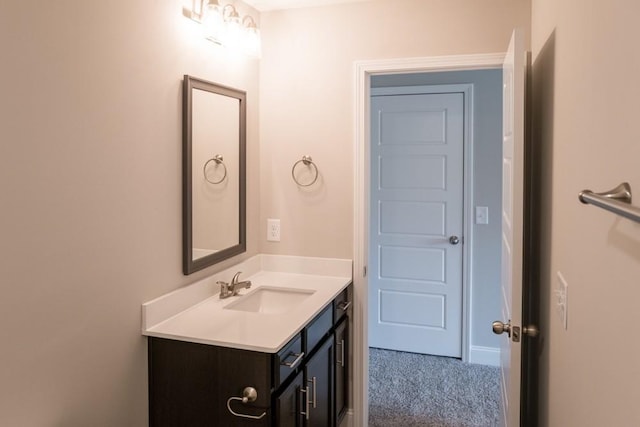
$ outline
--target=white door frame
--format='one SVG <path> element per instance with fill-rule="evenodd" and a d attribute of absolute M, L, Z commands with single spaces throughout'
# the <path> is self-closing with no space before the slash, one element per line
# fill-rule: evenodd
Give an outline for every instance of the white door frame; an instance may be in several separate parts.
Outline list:
<path fill-rule="evenodd" d="M 353 417 L 349 423 L 354 426 L 367 426 L 369 412 L 368 401 L 368 370 L 369 366 L 368 335 L 368 279 L 365 274 L 368 261 L 369 172 L 370 86 L 370 76 L 378 74 L 399 74 L 424 72 L 473 70 L 501 68 L 504 58 L 504 53 L 482 54 L 362 61 L 354 62 L 354 215 L 353 219 L 354 231 L 353 242 L 354 252 L 353 279 L 354 283 L 353 356 Z M 463 338 L 463 358 L 468 357 L 468 336 Z M 466 319 L 463 323 L 463 329 L 467 329 Z M 465 206 L 469 198 L 465 194 Z M 466 215 L 465 223 L 469 222 Z M 465 180 L 470 179 L 468 175 Z"/>

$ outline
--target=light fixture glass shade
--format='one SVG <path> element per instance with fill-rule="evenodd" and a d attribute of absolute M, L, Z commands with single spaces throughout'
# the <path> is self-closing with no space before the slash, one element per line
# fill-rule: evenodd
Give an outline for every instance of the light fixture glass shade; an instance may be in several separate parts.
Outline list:
<path fill-rule="evenodd" d="M 244 41 L 244 30 L 237 12 L 232 5 L 226 5 L 225 10 L 224 17 L 226 25 L 223 43 L 226 47 L 235 50 L 241 49 Z M 226 8 L 230 6 L 230 10 Z"/>
<path fill-rule="evenodd" d="M 254 25 L 245 28 L 244 49 L 247 55 L 259 58 L 261 57 L 261 41 L 260 32 L 258 28 Z"/>
<path fill-rule="evenodd" d="M 204 29 L 205 37 L 214 42 L 221 44 L 224 37 L 225 24 L 221 8 L 217 3 L 217 1 L 209 1 L 203 10 L 202 24 Z"/>

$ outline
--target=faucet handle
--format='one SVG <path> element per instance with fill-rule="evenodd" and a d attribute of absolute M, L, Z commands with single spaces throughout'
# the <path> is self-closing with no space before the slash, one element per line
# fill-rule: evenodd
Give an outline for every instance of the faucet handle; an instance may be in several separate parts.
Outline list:
<path fill-rule="evenodd" d="M 240 274 L 242 274 L 241 270 L 240 272 L 239 270 L 233 277 L 231 281 L 231 284 L 234 284 L 238 282 Z"/>
<path fill-rule="evenodd" d="M 220 287 L 220 298 L 222 299 L 228 297 L 231 293 L 229 283 L 222 281 L 217 281 L 216 283 L 221 286 Z"/>

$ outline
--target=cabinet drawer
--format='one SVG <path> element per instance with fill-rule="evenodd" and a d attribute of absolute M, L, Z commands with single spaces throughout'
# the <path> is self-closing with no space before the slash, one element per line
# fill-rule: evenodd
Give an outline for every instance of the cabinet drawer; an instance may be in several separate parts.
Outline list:
<path fill-rule="evenodd" d="M 295 338 L 290 341 L 283 349 L 278 352 L 275 358 L 275 364 L 274 371 L 276 378 L 274 378 L 274 386 L 276 388 L 286 380 L 296 369 L 301 363 L 304 356 L 302 345 L 302 337 L 299 333 Z"/>
<path fill-rule="evenodd" d="M 330 303 L 315 319 L 311 321 L 305 330 L 306 332 L 306 350 L 309 355 L 315 347 L 330 330 L 333 324 L 333 307 Z"/>
<path fill-rule="evenodd" d="M 333 323 L 337 324 L 343 316 L 347 315 L 352 305 L 352 285 L 348 285 L 334 300 L 334 308 Z"/>

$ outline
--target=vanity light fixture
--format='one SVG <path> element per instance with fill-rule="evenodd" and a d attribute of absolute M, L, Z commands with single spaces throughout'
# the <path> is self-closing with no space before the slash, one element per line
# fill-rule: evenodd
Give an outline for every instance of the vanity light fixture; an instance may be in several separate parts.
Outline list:
<path fill-rule="evenodd" d="M 261 48 L 260 33 L 257 25 L 253 17 L 249 15 L 244 16 L 241 20 L 239 13 L 233 4 L 228 4 L 221 6 L 217 0 L 194 0 L 192 9 L 184 8 L 182 13 L 187 17 L 201 24 L 204 30 L 204 35 L 208 40 L 226 47 L 235 51 L 241 51 L 247 55 L 260 58 L 261 52 Z"/>

